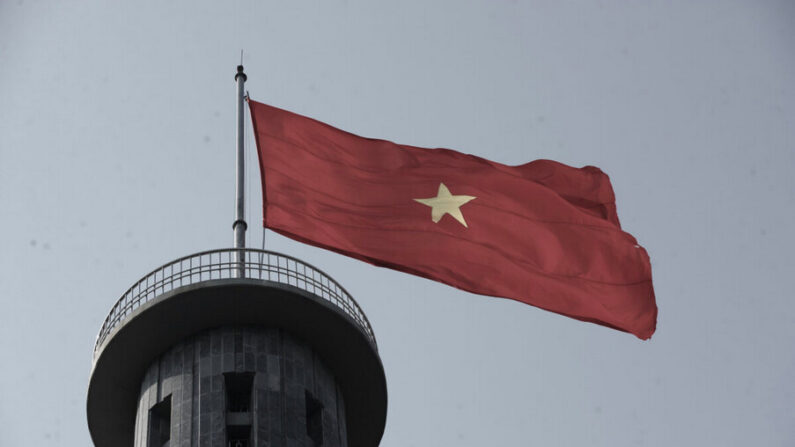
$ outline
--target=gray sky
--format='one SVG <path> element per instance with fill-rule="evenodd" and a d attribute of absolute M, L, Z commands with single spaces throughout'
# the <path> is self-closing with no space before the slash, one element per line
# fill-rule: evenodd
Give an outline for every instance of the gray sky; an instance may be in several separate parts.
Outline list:
<path fill-rule="evenodd" d="M 578 166 L 597 165 L 612 177 L 622 224 L 649 250 L 660 311 L 657 334 L 648 342 L 599 326 L 579 322 L 512 301 L 477 296 L 422 279 L 365 264 L 268 233 L 267 248 L 297 256 L 327 271 L 356 297 L 373 323 L 389 384 L 389 411 L 383 447 L 452 446 L 593 445 L 597 446 L 748 445 L 795 445 L 795 319 L 792 223 L 795 219 L 795 3 L 782 1 L 624 2 L 490 1 L 132 2 L 0 0 L 0 445 L 90 446 L 85 419 L 85 398 L 94 338 L 108 310 L 129 285 L 160 264 L 197 251 L 231 246 L 234 184 L 234 71 L 243 47 L 251 98 L 305 114 L 361 135 L 426 147 L 447 147 L 513 165 L 544 157 Z M 257 166 L 249 163 L 249 245 L 261 245 L 261 210 Z"/>

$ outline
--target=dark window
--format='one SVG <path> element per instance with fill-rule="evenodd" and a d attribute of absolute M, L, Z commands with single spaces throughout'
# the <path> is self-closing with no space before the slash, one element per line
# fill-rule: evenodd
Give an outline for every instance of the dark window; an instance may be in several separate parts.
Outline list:
<path fill-rule="evenodd" d="M 149 410 L 149 434 L 148 447 L 163 447 L 168 445 L 170 439 L 171 417 L 171 395 L 168 396 Z"/>
<path fill-rule="evenodd" d="M 322 418 L 323 412 L 323 404 L 308 391 L 305 392 L 306 412 L 307 434 L 314 442 L 316 446 L 321 446 L 323 443 L 323 422 Z"/>
<path fill-rule="evenodd" d="M 252 393 L 254 374 L 253 372 L 244 372 L 242 373 L 225 373 L 226 406 L 227 412 L 226 419 L 227 447 L 248 447 L 251 445 L 252 401 Z"/>
<path fill-rule="evenodd" d="M 227 426 L 227 437 L 228 441 L 227 446 L 230 447 L 250 447 L 250 438 L 251 426 Z"/>
<path fill-rule="evenodd" d="M 251 403 L 252 389 L 254 373 L 249 372 L 243 373 L 224 373 L 226 391 L 227 411 L 235 413 L 242 412 L 251 412 Z"/>

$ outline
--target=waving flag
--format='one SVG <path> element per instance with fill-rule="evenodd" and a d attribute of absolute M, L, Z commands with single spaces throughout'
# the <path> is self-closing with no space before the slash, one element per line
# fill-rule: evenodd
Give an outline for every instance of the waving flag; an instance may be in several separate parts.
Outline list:
<path fill-rule="evenodd" d="M 621 230 L 609 177 L 596 167 L 575 168 L 544 159 L 517 166 L 509 166 L 447 149 L 426 149 L 356 136 L 315 120 L 254 101 L 249 102 L 258 149 L 264 200 L 264 226 L 288 237 L 372 263 L 439 281 L 478 294 L 508 298 L 571 317 L 622 330 L 647 340 L 655 331 L 657 312 L 648 255 L 633 236 Z"/>

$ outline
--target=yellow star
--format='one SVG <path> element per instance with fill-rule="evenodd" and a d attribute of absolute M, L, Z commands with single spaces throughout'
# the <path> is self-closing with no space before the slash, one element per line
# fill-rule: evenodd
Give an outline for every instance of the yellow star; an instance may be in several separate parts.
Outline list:
<path fill-rule="evenodd" d="M 432 207 L 432 211 L 431 218 L 434 223 L 438 223 L 445 214 L 449 214 L 465 227 L 468 227 L 459 207 L 476 198 L 477 197 L 465 195 L 452 195 L 447 187 L 441 182 L 436 197 L 421 199 L 412 199 L 425 205 Z"/>

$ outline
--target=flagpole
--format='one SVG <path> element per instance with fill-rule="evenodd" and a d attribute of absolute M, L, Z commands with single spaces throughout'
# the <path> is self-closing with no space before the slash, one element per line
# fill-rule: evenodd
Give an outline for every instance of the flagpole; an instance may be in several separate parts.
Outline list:
<path fill-rule="evenodd" d="M 245 178 L 244 137 L 244 85 L 247 78 L 242 65 L 238 65 L 235 79 L 237 86 L 237 130 L 236 134 L 237 140 L 236 171 L 236 207 L 235 220 L 233 224 L 234 240 L 234 248 L 245 248 L 245 234 L 247 227 L 245 220 L 244 182 Z M 245 277 L 245 253 L 243 250 L 235 251 L 235 258 L 233 261 L 238 265 L 236 277 Z"/>

